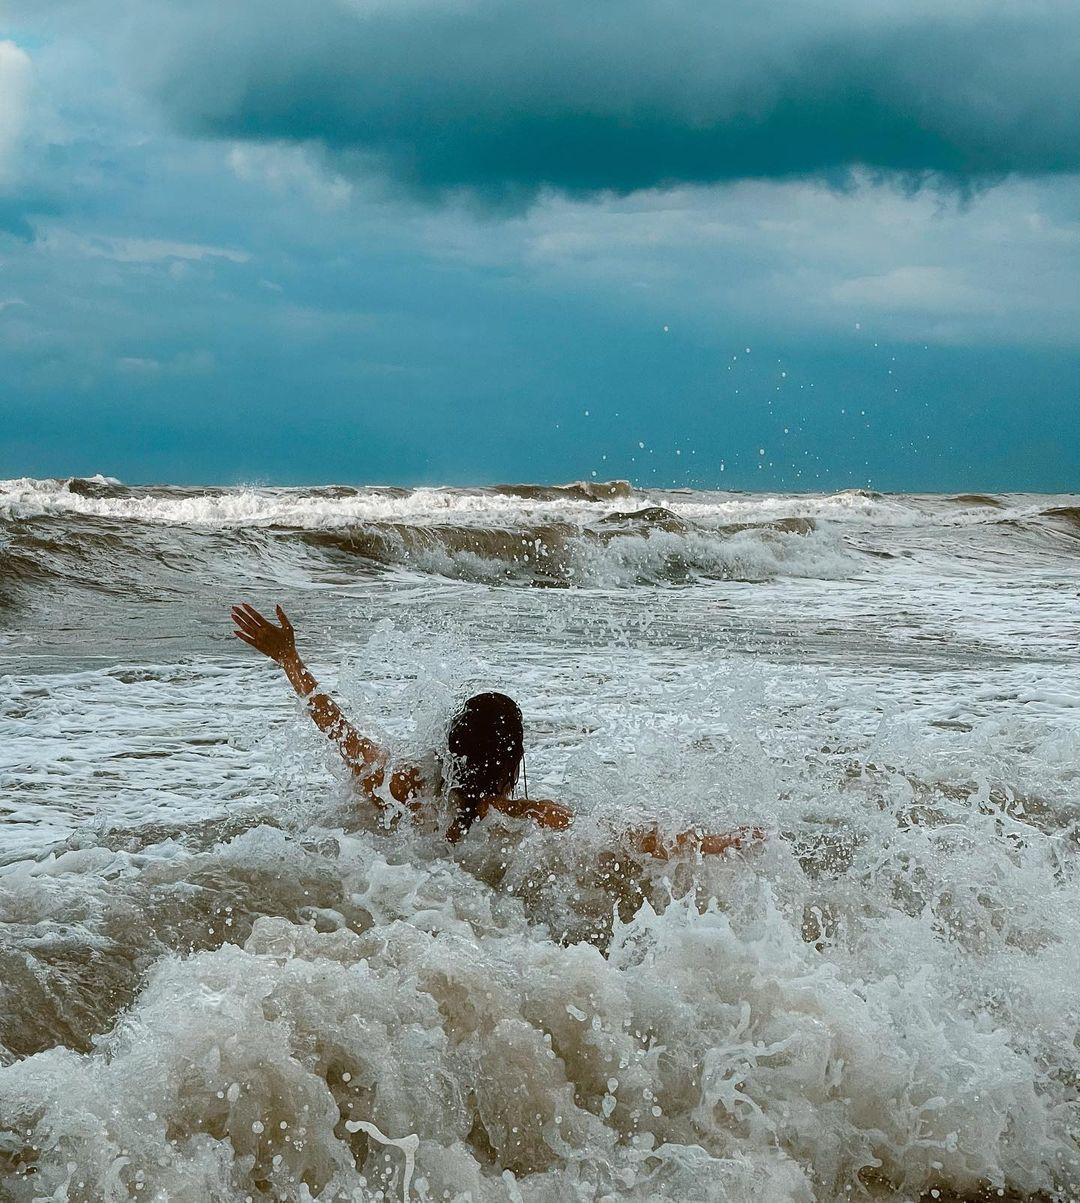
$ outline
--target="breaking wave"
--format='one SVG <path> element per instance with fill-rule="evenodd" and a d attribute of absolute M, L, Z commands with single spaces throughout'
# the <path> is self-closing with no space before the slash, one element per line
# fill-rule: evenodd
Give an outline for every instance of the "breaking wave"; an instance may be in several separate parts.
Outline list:
<path fill-rule="evenodd" d="M 932 530 L 945 556 L 966 559 L 970 537 L 979 536 L 978 556 L 1008 562 L 1024 547 L 1035 554 L 1071 553 L 1080 510 L 1070 499 L 998 498 L 976 494 L 942 498 L 906 498 L 858 490 L 815 496 L 635 492 L 627 482 L 584 482 L 563 486 L 508 485 L 479 490 L 326 487 L 295 489 L 128 487 L 107 477 L 0 482 L 0 608 L 24 604 L 54 584 L 150 597 L 164 588 L 191 589 L 198 578 L 319 582 L 395 571 L 489 585 L 623 589 L 651 585 L 684 585 L 707 580 L 764 581 L 777 578 L 842 579 L 858 576 L 868 559 L 903 558 L 909 534 Z M 1025 544 L 1004 540 L 999 532 L 1019 532 Z"/>
<path fill-rule="evenodd" d="M 557 587 L 621 587 L 650 584 L 680 584 L 702 579 L 764 580 L 776 576 L 837 577 L 856 571 L 858 557 L 834 530 L 818 530 L 814 518 L 788 516 L 737 522 L 683 516 L 659 504 L 611 511 L 610 498 L 628 498 L 626 482 L 560 488 L 509 486 L 480 495 L 430 491 L 328 489 L 264 493 L 230 490 L 152 490 L 138 495 L 113 481 L 91 481 L 16 483 L 0 496 L 0 571 L 16 592 L 58 580 L 95 588 L 140 590 L 153 587 L 171 573 L 220 575 L 224 560 L 246 561 L 253 572 L 280 571 L 287 561 L 299 572 L 334 571 L 361 575 L 392 568 L 465 581 Z"/>

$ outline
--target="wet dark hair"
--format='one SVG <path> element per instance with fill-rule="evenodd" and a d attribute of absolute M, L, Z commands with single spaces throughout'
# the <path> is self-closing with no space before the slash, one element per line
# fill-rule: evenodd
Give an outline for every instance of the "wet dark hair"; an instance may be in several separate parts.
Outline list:
<path fill-rule="evenodd" d="M 452 766 L 452 798 L 456 804 L 456 815 L 446 838 L 454 843 L 468 831 L 478 814 L 479 804 L 485 799 L 510 793 L 515 788 L 524 752 L 522 713 L 516 702 L 503 693 L 489 692 L 476 695 L 468 699 L 450 723 L 447 740 Z"/>

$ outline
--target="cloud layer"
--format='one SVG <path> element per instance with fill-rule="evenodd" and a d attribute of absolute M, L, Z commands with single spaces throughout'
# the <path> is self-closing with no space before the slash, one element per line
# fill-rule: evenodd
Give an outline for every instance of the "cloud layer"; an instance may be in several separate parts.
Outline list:
<path fill-rule="evenodd" d="M 421 194 L 467 190 L 493 200 L 527 199 L 547 186 L 575 195 L 747 178 L 824 177 L 842 183 L 858 167 L 919 181 L 930 174 L 965 187 L 1012 173 L 1036 175 L 1080 170 L 1080 9 L 1059 3 L 958 0 L 951 5 L 855 0 L 725 0 L 397 0 L 235 0 L 196 0 L 188 5 L 144 8 L 155 37 L 140 36 L 137 59 L 165 109 L 186 132 L 240 140 L 313 142 L 323 145 L 348 167 L 377 167 Z"/>
<path fill-rule="evenodd" d="M 11 172 L 11 162 L 21 136 L 31 76 L 30 59 L 22 49 L 10 41 L 0 41 L 0 189 L 7 183 Z"/>
<path fill-rule="evenodd" d="M 0 475 L 106 473 L 130 480 L 429 481 L 632 476 L 644 482 L 734 487 L 1071 488 L 1079 476 L 1080 174 L 1053 174 L 1072 160 L 1068 14 L 1030 0 L 1015 11 L 980 0 L 950 0 L 948 24 L 921 0 L 802 1 L 802 6 L 728 4 L 711 19 L 675 0 L 662 11 L 635 0 L 592 0 L 579 11 L 541 0 L 507 8 L 487 0 L 446 0 L 429 18 L 418 0 L 205 3 L 198 0 L 12 0 L 6 52 L 9 133 L 6 182 L 0 181 Z M 932 161 L 901 147 L 963 149 L 961 184 L 1030 170 L 961 204 L 932 190 L 909 194 L 878 175 Z M 771 133 L 739 160 L 675 159 L 719 114 Z M 520 204 L 516 212 L 425 200 L 457 191 Z M 868 132 L 891 95 L 896 138 L 876 145 Z M 869 145 L 870 169 L 847 165 L 844 138 Z M 517 129 L 565 130 L 565 138 L 515 138 Z M 720 171 L 773 175 L 711 186 Z M 415 190 L 419 199 L 369 173 L 374 165 Z M 674 166 L 709 179 L 672 184 Z M 810 130 L 802 144 L 778 137 L 787 127 Z M 832 46 L 834 71 L 810 71 Z M 906 38 L 915 48 L 875 69 Z M 995 172 L 971 148 L 989 146 Z M 172 120 L 146 100 L 153 87 Z"/>

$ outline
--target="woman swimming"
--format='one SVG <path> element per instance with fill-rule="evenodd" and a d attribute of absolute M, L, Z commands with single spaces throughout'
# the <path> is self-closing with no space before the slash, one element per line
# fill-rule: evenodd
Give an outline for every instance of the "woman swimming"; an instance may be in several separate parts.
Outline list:
<path fill-rule="evenodd" d="M 470 697 L 448 726 L 447 743 L 452 780 L 449 796 L 455 813 L 445 838 L 456 844 L 475 823 L 494 811 L 514 818 L 528 818 L 548 829 L 565 830 L 573 821 L 573 811 L 557 801 L 513 798 L 524 755 L 522 712 L 516 703 L 505 694 L 489 692 Z M 328 695 L 318 691 L 318 683 L 297 653 L 294 628 L 279 605 L 275 607 L 280 626 L 266 618 L 247 602 L 232 608 L 235 635 L 280 665 L 298 696 L 305 701 L 313 721 L 334 742 L 366 797 L 380 810 L 394 802 L 417 814 L 438 784 L 427 780 L 417 765 L 404 765 L 391 769 L 389 751 L 360 734 Z M 745 828 L 719 835 L 690 830 L 665 840 L 656 826 L 644 829 L 630 829 L 626 834 L 635 849 L 661 859 L 682 851 L 718 854 L 765 836 L 759 828 Z"/>

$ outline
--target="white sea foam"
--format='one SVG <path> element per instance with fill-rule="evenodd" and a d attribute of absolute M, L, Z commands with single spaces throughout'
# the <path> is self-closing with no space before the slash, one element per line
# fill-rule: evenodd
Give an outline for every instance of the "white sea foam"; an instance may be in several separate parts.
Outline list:
<path fill-rule="evenodd" d="M 1075 1188 L 1075 1051 L 1078 884 L 1047 841 L 1030 832 L 1008 852 L 967 811 L 969 826 L 879 830 L 846 871 L 808 878 L 784 846 L 694 871 L 698 893 L 653 878 L 652 898 L 615 926 L 603 948 L 553 940 L 549 921 L 573 877 L 562 850 L 559 885 L 530 888 L 547 855 L 537 837 L 514 854 L 501 888 L 405 839 L 309 829 L 304 838 L 262 827 L 194 855 L 168 845 L 127 855 L 79 853 L 0 875 L 5 920 L 40 924 L 66 913 L 70 949 L 97 947 L 100 960 L 145 947 L 147 926 L 190 934 L 216 927 L 209 950 L 159 959 L 131 1008 L 94 1052 L 44 1051 L 0 1071 L 4 1146 L 15 1169 L 6 1179 L 11 1198 L 125 1199 L 362 1198 L 379 1187 L 392 1198 L 402 1190 L 403 1162 L 364 1135 L 367 1124 L 396 1139 L 418 1136 L 411 1198 L 511 1199 L 507 1173 L 522 1199 L 838 1199 L 861 1177 L 914 1193 L 936 1186 L 964 1193 L 986 1183 L 1028 1191 Z M 248 933 L 240 945 L 219 943 L 229 921 Z M 57 949 L 38 940 L 33 953 L 45 964 Z"/>
<path fill-rule="evenodd" d="M 331 529 L 378 521 L 499 523 L 509 520 L 522 524 L 556 520 L 589 522 L 608 510 L 629 512 L 650 505 L 661 505 L 681 517 L 718 525 L 796 517 L 899 527 L 983 525 L 1035 517 L 1049 504 L 1079 504 L 1076 495 L 1037 499 L 1028 495 L 1000 496 L 995 505 L 954 503 L 941 499 L 872 494 L 856 490 L 829 494 L 788 494 L 672 493 L 643 489 L 608 499 L 585 500 L 568 493 L 540 498 L 485 490 L 420 488 L 408 491 L 372 489 L 350 490 L 247 487 L 213 491 L 133 489 L 123 497 L 72 492 L 68 482 L 22 478 L 0 482 L 0 516 L 25 518 L 42 515 L 75 514 L 112 519 L 197 526 L 264 525 L 279 524 L 305 529 Z M 90 483 L 119 484 L 107 478 L 93 477 Z"/>
<path fill-rule="evenodd" d="M 70 492 L 65 483 L 23 479 L 0 482 L 0 516 L 26 518 L 42 515 L 73 514 L 112 519 L 195 526 L 267 525 L 278 524 L 304 529 L 331 529 L 378 521 L 454 522 L 473 520 L 477 525 L 509 517 L 525 522 L 550 516 L 596 518 L 598 503 L 564 498 L 533 501 L 481 491 L 420 488 L 404 494 L 372 490 L 342 497 L 311 490 L 240 488 L 217 493 L 194 491 L 188 495 L 155 496 L 151 494 L 116 497 L 96 497 Z"/>

